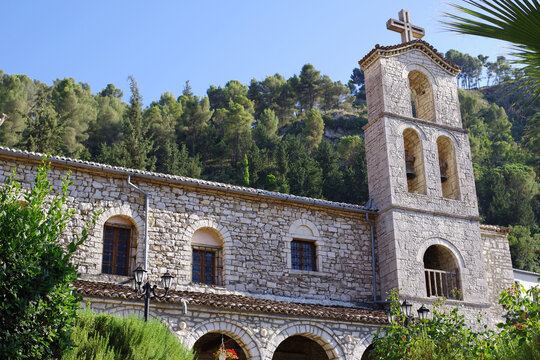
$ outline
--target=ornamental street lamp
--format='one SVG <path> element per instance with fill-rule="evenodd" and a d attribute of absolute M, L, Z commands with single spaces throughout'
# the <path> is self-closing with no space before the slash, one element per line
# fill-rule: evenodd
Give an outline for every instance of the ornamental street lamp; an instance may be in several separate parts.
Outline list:
<path fill-rule="evenodd" d="M 411 315 L 412 309 L 412 304 L 405 299 L 401 305 L 401 313 L 405 316 L 404 325 L 406 328 L 415 318 Z M 423 320 L 426 319 L 429 311 L 423 304 L 417 311 L 419 320 Z M 396 314 L 389 312 L 387 315 L 389 323 L 392 323 L 396 321 Z"/>
<path fill-rule="evenodd" d="M 144 297 L 145 302 L 144 309 L 144 317 L 145 323 L 148 319 L 149 307 L 151 298 L 162 299 L 166 297 L 171 286 L 173 277 L 170 273 L 166 272 L 161 278 L 165 292 L 164 294 L 160 296 L 156 294 L 155 289 L 157 289 L 157 285 L 152 286 L 148 280 L 143 286 L 141 291 L 141 285 L 145 280 L 147 271 L 140 266 L 138 266 L 134 273 L 133 288 L 137 293 L 137 297 L 142 298 Z"/>

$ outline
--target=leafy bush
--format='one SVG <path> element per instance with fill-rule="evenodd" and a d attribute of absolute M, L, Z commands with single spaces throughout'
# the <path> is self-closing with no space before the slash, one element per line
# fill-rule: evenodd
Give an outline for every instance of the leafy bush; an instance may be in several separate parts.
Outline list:
<path fill-rule="evenodd" d="M 66 210 L 67 189 L 70 184 L 68 177 L 64 178 L 59 196 L 53 196 L 47 173 L 48 169 L 44 160 L 38 171 L 32 188 L 28 191 L 22 189 L 14 171 L 0 191 L 0 353 L 3 359 L 45 359 L 58 358 L 69 344 L 69 331 L 78 308 L 79 300 L 70 285 L 76 278 L 76 266 L 69 261 L 77 248 L 88 236 L 85 228 L 80 236 L 76 234 L 65 250 L 59 245 L 58 240 L 72 216 L 72 210 Z"/>
<path fill-rule="evenodd" d="M 391 312 L 397 319 L 388 326 L 378 331 L 373 342 L 375 359 L 424 359 L 428 360 L 465 359 L 485 359 L 488 346 L 489 331 L 478 333 L 471 331 L 466 325 L 464 316 L 459 314 L 457 308 L 445 313 L 442 309 L 443 301 L 434 303 L 432 319 L 406 321 L 406 316 L 401 313 L 399 300 L 397 291 L 392 291 L 389 298 L 391 302 Z"/>
<path fill-rule="evenodd" d="M 499 324 L 500 332 L 489 330 L 485 324 L 483 331 L 476 332 L 470 329 L 465 323 L 464 316 L 459 314 L 457 307 L 448 312 L 442 311 L 443 300 L 434 304 L 432 319 L 410 321 L 401 313 L 397 290 L 390 293 L 391 308 L 391 314 L 395 315 L 396 321 L 392 322 L 389 326 L 378 331 L 373 341 L 374 348 L 371 353 L 374 359 L 422 359 L 426 360 L 467 359 L 505 359 L 522 360 L 540 359 L 540 309 L 538 301 L 540 297 L 540 287 L 526 291 L 518 284 L 501 293 L 499 302 L 507 311 L 506 322 Z M 481 316 L 477 319 L 481 323 Z"/>
<path fill-rule="evenodd" d="M 540 300 L 540 287 L 536 286 L 526 291 L 521 284 L 516 284 L 501 293 L 499 303 L 503 305 L 507 313 L 505 322 L 497 325 L 502 330 L 498 336 L 498 340 L 499 346 L 495 347 L 494 358 L 499 359 L 540 359 L 540 305 L 538 301 Z"/>
<path fill-rule="evenodd" d="M 134 317 L 122 318 L 104 314 L 94 314 L 88 310 L 80 313 L 75 322 L 75 326 L 71 335 L 71 339 L 74 344 L 73 348 L 65 353 L 61 360 L 92 360 L 96 359 L 109 360 L 121 359 L 126 360 L 191 360 L 195 358 L 193 352 L 182 345 L 176 336 L 163 324 L 152 319 L 146 323 L 142 320 Z"/>

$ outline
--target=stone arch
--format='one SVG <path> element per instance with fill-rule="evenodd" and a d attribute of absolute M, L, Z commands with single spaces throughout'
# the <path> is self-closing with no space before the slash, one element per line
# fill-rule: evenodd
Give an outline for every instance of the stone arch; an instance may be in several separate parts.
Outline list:
<path fill-rule="evenodd" d="M 441 239 L 432 239 L 422 245 L 418 254 L 424 266 L 424 273 L 426 288 L 426 292 L 428 297 L 434 296 L 438 297 L 442 296 L 453 299 L 461 299 L 462 282 L 461 275 L 463 267 L 463 259 L 457 249 L 452 244 L 445 240 Z"/>
<path fill-rule="evenodd" d="M 422 65 L 415 63 L 410 63 L 403 69 L 402 76 L 403 78 L 407 78 L 410 72 L 416 70 L 421 72 L 426 76 L 427 76 L 431 84 L 435 85 L 433 86 L 438 86 L 438 82 L 437 79 L 430 70 L 426 67 Z"/>
<path fill-rule="evenodd" d="M 436 144 L 437 143 L 439 166 L 441 175 L 441 184 L 442 196 L 449 199 L 458 200 L 460 199 L 460 194 L 458 170 L 456 159 L 455 146 L 451 138 L 444 135 L 442 135 L 437 138 Z"/>
<path fill-rule="evenodd" d="M 403 172 L 406 176 L 407 188 L 408 193 L 426 194 L 427 188 L 426 183 L 425 168 L 423 150 L 423 140 L 419 132 L 414 127 L 406 127 L 402 133 L 405 171 Z"/>
<path fill-rule="evenodd" d="M 411 104 L 413 117 L 429 121 L 435 122 L 436 120 L 435 101 L 433 87 L 434 83 L 434 78 L 427 69 L 416 64 L 412 64 L 407 67 L 407 77 L 412 96 L 411 97 Z"/>
<path fill-rule="evenodd" d="M 319 232 L 315 224 L 308 220 L 304 219 L 296 219 L 291 225 L 289 229 L 289 233 L 293 235 L 299 234 L 297 235 L 302 236 L 309 236 L 307 232 L 306 233 L 306 229 L 311 232 L 311 236 L 318 238 L 319 236 Z"/>
<path fill-rule="evenodd" d="M 258 344 L 247 331 L 235 324 L 224 321 L 213 321 L 204 323 L 198 327 L 194 328 L 187 340 L 187 344 L 188 348 L 193 348 L 197 340 L 208 333 L 222 333 L 228 336 L 238 343 L 249 359 L 256 360 L 261 360 L 261 356 Z"/>
<path fill-rule="evenodd" d="M 101 251 L 95 253 L 96 258 L 94 260 L 98 267 L 98 272 L 101 273 L 103 258 L 103 244 L 105 225 L 112 222 L 114 223 L 116 219 L 122 219 L 116 223 L 131 224 L 132 230 L 130 243 L 129 270 L 134 270 L 137 265 L 138 261 L 144 257 L 144 251 L 143 247 L 144 242 L 143 237 L 145 223 L 143 218 L 136 213 L 129 205 L 125 204 L 125 205 L 110 207 L 101 213 L 96 222 L 96 226 L 93 235 L 95 242 L 95 247 Z M 129 277 L 130 272 L 128 272 Z"/>
<path fill-rule="evenodd" d="M 461 269 L 467 268 L 463 257 L 460 251 L 450 242 L 444 239 L 440 238 L 432 238 L 425 241 L 419 248 L 417 255 L 417 261 L 421 263 L 423 259 L 424 254 L 429 247 L 433 245 L 439 245 L 444 247 L 451 251 L 453 255 L 456 259 Z"/>
<path fill-rule="evenodd" d="M 285 250 L 283 253 L 286 258 L 285 260 L 288 269 L 292 269 L 292 242 L 295 240 L 305 240 L 313 243 L 315 247 L 315 253 L 316 271 L 321 271 L 323 262 L 321 255 L 321 249 L 327 245 L 322 240 L 317 226 L 312 222 L 306 219 L 298 219 L 293 222 L 289 228 L 289 232 L 285 239 L 286 243 Z"/>
<path fill-rule="evenodd" d="M 363 338 L 358 342 L 354 348 L 353 353 L 353 358 L 356 359 L 361 359 L 368 350 L 369 347 L 372 346 L 373 339 L 374 337 L 374 333 L 371 333 Z"/>
<path fill-rule="evenodd" d="M 302 323 L 293 323 L 285 326 L 277 330 L 274 335 L 269 341 L 267 345 L 267 354 L 270 359 L 280 344 L 286 339 L 292 336 L 298 335 L 303 336 L 314 341 L 322 347 L 330 360 L 344 360 L 345 358 L 343 349 L 333 334 L 321 327 L 315 325 Z"/>
<path fill-rule="evenodd" d="M 222 225 L 218 223 L 213 219 L 209 218 L 195 221 L 195 222 L 188 226 L 184 232 L 183 239 L 189 243 L 190 243 L 193 236 L 196 231 L 202 229 L 206 228 L 211 229 L 216 232 L 219 236 L 222 242 L 224 247 L 232 246 L 232 239 L 228 230 Z"/>

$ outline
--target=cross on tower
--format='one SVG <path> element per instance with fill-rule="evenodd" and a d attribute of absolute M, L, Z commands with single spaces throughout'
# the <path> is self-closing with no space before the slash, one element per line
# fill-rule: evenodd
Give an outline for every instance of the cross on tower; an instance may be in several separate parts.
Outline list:
<path fill-rule="evenodd" d="M 399 17 L 399 20 L 389 19 L 386 24 L 387 29 L 390 30 L 401 33 L 402 43 L 409 42 L 414 38 L 421 39 L 425 34 L 425 30 L 422 28 L 411 24 L 410 19 L 410 14 L 408 10 L 403 9 L 398 13 Z"/>

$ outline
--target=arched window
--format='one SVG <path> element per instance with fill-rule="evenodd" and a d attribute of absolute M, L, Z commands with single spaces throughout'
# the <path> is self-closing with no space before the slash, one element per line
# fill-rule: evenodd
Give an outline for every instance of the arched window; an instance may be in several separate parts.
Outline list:
<path fill-rule="evenodd" d="M 201 228 L 194 232 L 192 240 L 192 283 L 201 283 L 209 285 L 222 285 L 222 251 L 223 243 L 221 235 L 215 230 L 211 228 Z"/>
<path fill-rule="evenodd" d="M 421 138 L 415 130 L 408 128 L 403 133 L 404 148 L 406 175 L 408 190 L 411 193 L 426 194 L 426 183 L 425 179 L 423 155 Z"/>
<path fill-rule="evenodd" d="M 459 279 L 459 263 L 451 250 L 441 245 L 431 245 L 426 251 L 423 258 L 424 264 L 427 296 L 444 297 L 452 299 L 461 299 L 461 287 Z"/>
<path fill-rule="evenodd" d="M 130 275 L 135 263 L 136 245 L 135 228 L 133 224 L 128 218 L 121 216 L 113 216 L 104 223 L 103 240 L 102 267 L 101 273 L 106 274 L 119 275 L 126 276 Z"/>
<path fill-rule="evenodd" d="M 425 74 L 418 70 L 411 70 L 408 75 L 409 85 L 412 93 L 411 96 L 411 104 L 414 117 L 425 120 L 431 121 L 435 121 L 435 113 L 433 93 L 432 86 L 429 79 Z"/>
<path fill-rule="evenodd" d="M 315 271 L 319 271 L 320 265 L 320 260 L 317 253 L 318 249 L 317 243 L 318 237 L 318 233 L 314 224 L 306 220 L 297 220 L 291 227 L 290 232 L 291 236 L 290 247 L 290 268 L 294 270 Z"/>
<path fill-rule="evenodd" d="M 445 136 L 440 136 L 437 140 L 439 163 L 441 178 L 442 196 L 446 198 L 457 200 L 460 198 L 460 193 L 457 169 L 455 158 L 454 146 L 451 140 Z"/>

